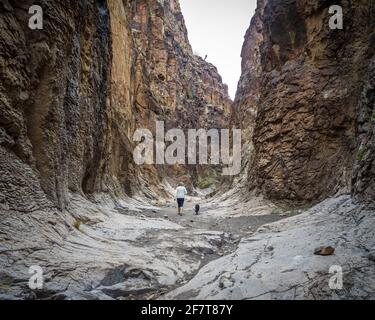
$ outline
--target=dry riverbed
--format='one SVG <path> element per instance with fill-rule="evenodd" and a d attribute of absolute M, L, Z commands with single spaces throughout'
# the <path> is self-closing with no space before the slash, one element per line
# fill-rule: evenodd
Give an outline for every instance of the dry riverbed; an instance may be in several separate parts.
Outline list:
<path fill-rule="evenodd" d="M 94 204 L 77 195 L 73 195 L 68 213 L 36 211 L 20 220 L 14 214 L 4 215 L 2 222 L 3 226 L 19 226 L 20 234 L 8 233 L 6 227 L 0 249 L 1 280 L 0 298 L 29 299 L 154 299 L 187 283 L 207 264 L 235 251 L 242 237 L 251 235 L 259 226 L 288 217 L 277 213 L 271 214 L 273 207 L 260 201 L 237 205 L 204 201 L 197 198 L 188 198 L 183 217 L 177 216 L 174 202 L 155 206 L 145 205 L 142 201 L 130 200 L 120 204 L 114 208 L 113 203 L 102 199 L 100 203 Z M 30 266 L 40 266 L 43 270 L 44 283 L 42 289 L 32 291 L 28 286 Z M 193 209 L 198 200 L 201 206 L 200 214 L 196 216 Z M 26 238 L 22 230 L 32 230 Z"/>
<path fill-rule="evenodd" d="M 35 211 L 19 219 L 16 214 L 4 214 L 1 221 L 2 229 L 0 248 L 0 299 L 230 299 L 332 299 L 334 294 L 340 298 L 374 298 L 375 217 L 374 212 L 356 204 L 347 196 L 329 199 L 302 213 L 298 211 L 283 211 L 260 199 L 251 199 L 246 202 L 232 202 L 228 200 L 211 201 L 194 198 L 188 199 L 183 217 L 177 216 L 174 203 L 165 203 L 159 206 L 145 206 L 142 201 L 137 202 L 128 201 L 115 208 L 108 200 L 96 205 L 76 195 L 72 197 L 69 212 Z M 328 270 L 333 266 L 343 266 L 344 290 L 332 291 L 328 286 L 331 275 Z M 29 266 L 40 266 L 43 271 L 44 283 L 41 289 L 31 291 L 28 285 L 30 277 Z M 314 250 L 321 246 L 332 246 L 335 250 L 334 254 L 327 257 L 314 255 Z M 197 217 L 192 209 L 198 200 L 201 205 L 201 212 Z"/>
<path fill-rule="evenodd" d="M 266 205 L 262 206 L 260 212 L 250 213 L 240 206 L 234 210 L 225 206 L 207 202 L 200 203 L 201 208 L 198 215 L 195 214 L 194 207 L 198 200 L 193 198 L 185 203 L 184 211 L 182 216 L 177 215 L 177 208 L 174 202 L 167 203 L 163 208 L 144 209 L 141 214 L 137 211 L 118 209 L 120 213 L 132 216 L 155 219 L 164 219 L 180 225 L 189 232 L 204 232 L 209 231 L 224 235 L 222 243 L 212 251 L 204 252 L 201 256 L 200 267 L 184 277 L 175 284 L 160 289 L 155 292 L 151 292 L 141 295 L 132 296 L 127 298 L 146 299 L 153 299 L 157 298 L 171 290 L 175 289 L 191 280 L 199 271 L 202 267 L 215 260 L 221 257 L 235 252 L 242 238 L 250 236 L 257 230 L 264 225 L 284 219 L 298 214 L 298 211 L 293 211 L 283 212 L 270 207 Z M 152 246 L 153 238 L 149 235 L 142 241 L 145 246 Z M 192 250 L 190 253 L 192 257 L 196 255 L 196 251 Z M 176 237 L 180 237 L 177 232 Z"/>

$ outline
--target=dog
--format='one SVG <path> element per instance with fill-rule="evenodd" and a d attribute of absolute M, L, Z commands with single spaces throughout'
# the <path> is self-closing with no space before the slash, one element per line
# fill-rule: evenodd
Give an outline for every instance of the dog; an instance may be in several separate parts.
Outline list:
<path fill-rule="evenodd" d="M 199 214 L 200 206 L 201 205 L 197 204 L 195 206 L 195 214 L 198 215 Z"/>

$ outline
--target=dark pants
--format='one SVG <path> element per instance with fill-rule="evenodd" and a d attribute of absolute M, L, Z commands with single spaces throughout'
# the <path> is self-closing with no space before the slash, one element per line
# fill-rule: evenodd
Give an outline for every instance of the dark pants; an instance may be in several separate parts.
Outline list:
<path fill-rule="evenodd" d="M 180 207 L 181 209 L 184 205 L 184 198 L 178 198 L 177 201 L 179 209 Z"/>

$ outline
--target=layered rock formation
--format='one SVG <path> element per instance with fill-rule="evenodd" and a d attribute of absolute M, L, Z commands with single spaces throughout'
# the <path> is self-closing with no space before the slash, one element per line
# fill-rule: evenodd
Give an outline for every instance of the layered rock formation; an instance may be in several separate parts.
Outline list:
<path fill-rule="evenodd" d="M 28 167 L 40 183 L 42 190 L 57 207 L 64 210 L 69 202 L 69 193 L 79 193 L 91 198 L 93 194 L 106 193 L 114 199 L 141 193 L 151 197 L 155 194 L 166 194 L 160 186 L 161 179 L 167 174 L 174 176 L 176 172 L 165 172 L 164 168 L 136 166 L 132 159 L 133 142 L 132 135 L 137 128 L 154 128 L 156 119 L 166 121 L 166 128 L 194 128 L 206 126 L 208 119 L 214 118 L 210 125 L 215 128 L 223 125 L 230 106 L 227 90 L 214 66 L 193 55 L 178 1 L 150 1 L 55 1 L 42 1 L 41 5 L 44 10 L 44 30 L 32 30 L 28 28 L 30 0 L 21 4 L 6 1 L 1 4 L 1 124 L 2 179 L 9 179 L 1 188 L 3 205 L 17 211 L 18 196 L 8 184 L 24 171 L 13 162 L 3 163 L 7 157 L 15 157 Z M 195 181 L 188 179 L 187 168 L 183 166 L 176 171 L 181 171 L 190 184 Z"/>
<path fill-rule="evenodd" d="M 374 261 L 374 113 L 374 49 L 374 1 L 338 1 L 344 10 L 344 30 L 330 30 L 328 7 L 336 3 L 332 1 L 259 0 L 256 13 L 246 34 L 242 54 L 242 74 L 239 84 L 234 108 L 233 121 L 243 129 L 245 145 L 242 176 L 233 182 L 232 189 L 241 181 L 248 191 L 255 190 L 271 199 L 287 201 L 293 204 L 310 202 L 328 198 L 302 214 L 273 224 L 265 225 L 250 237 L 244 237 L 234 253 L 212 262 L 202 268 L 190 282 L 165 295 L 167 299 L 373 299 L 375 286 Z M 329 245 L 335 248 L 334 254 L 326 257 L 313 255 L 317 247 Z M 337 274 L 341 275 L 342 284 L 333 281 Z M 334 197 L 339 191 L 349 194 Z M 233 196 L 233 190 L 222 197 Z"/>
<path fill-rule="evenodd" d="M 361 147 L 360 156 L 368 161 L 359 166 L 358 173 L 365 182 L 355 182 L 359 189 L 368 195 L 373 194 L 369 176 L 365 177 L 373 168 L 370 152 L 371 146 L 371 112 L 373 105 L 371 80 L 374 76 L 370 61 L 374 56 L 373 9 L 370 1 L 341 1 L 344 13 L 344 30 L 331 30 L 328 23 L 331 16 L 328 12 L 331 2 L 327 1 L 258 1 L 258 7 L 246 36 L 242 53 L 243 61 L 242 65 L 243 73 L 239 85 L 235 104 L 236 117 L 242 119 L 241 126 L 247 130 L 247 138 L 255 148 L 249 166 L 249 189 L 256 188 L 269 197 L 276 200 L 287 199 L 299 202 L 319 200 L 343 190 L 350 191 L 353 167 L 358 154 L 357 125 L 367 147 Z"/>
<path fill-rule="evenodd" d="M 162 297 L 168 299 L 199 299 L 270 300 L 309 300 L 374 299 L 375 286 L 374 251 L 375 220 L 374 211 L 354 204 L 349 195 L 326 200 L 300 215 L 261 227 L 251 237 L 243 238 L 235 252 L 212 262 L 203 267 L 191 281 Z M 314 250 L 321 245 L 334 245 L 335 255 L 323 257 L 314 255 Z"/>
<path fill-rule="evenodd" d="M 213 128 L 218 129 L 227 127 L 231 104 L 227 86 L 223 84 L 215 66 L 204 61 L 201 57 L 194 55 L 189 42 L 185 24 L 178 1 L 129 1 L 128 8 L 131 23 L 130 27 L 133 38 L 134 46 L 132 54 L 134 78 L 134 103 L 137 122 L 140 127 L 148 128 L 155 132 L 156 120 L 165 122 L 165 130 L 176 128 L 187 130 L 188 129 Z M 158 176 L 166 176 L 175 177 L 191 187 L 202 177 L 210 175 L 210 171 L 207 167 L 175 165 L 177 166 L 158 166 Z"/>
<path fill-rule="evenodd" d="M 246 235 L 234 253 L 212 262 L 193 277 L 203 264 L 227 253 L 225 248 L 233 249 L 233 240 L 226 232 L 193 230 L 194 220 L 187 216 L 185 228 L 161 218 L 175 213 L 175 209 L 145 206 L 144 198 L 167 198 L 168 191 L 162 180 L 166 177 L 182 180 L 191 187 L 202 178 L 215 175 L 217 170 L 199 166 L 136 166 L 132 160 L 133 134 L 137 128 L 148 128 L 154 133 L 156 120 L 165 121 L 165 128 L 222 128 L 229 122 L 231 102 L 216 68 L 192 53 L 178 0 L 40 1 L 44 14 L 44 30 L 31 30 L 28 26 L 30 1 L 3 0 L 0 6 L 0 298 L 107 299 L 111 298 L 158 297 L 166 290 L 182 286 L 162 298 L 332 298 L 332 290 L 328 287 L 329 269 L 333 264 L 344 266 L 345 290 L 337 293 L 339 298 L 374 298 L 374 215 L 367 205 L 374 203 L 374 65 L 374 25 L 372 1 L 341 1 L 344 11 L 345 30 L 330 30 L 328 8 L 332 1 L 292 0 L 259 0 L 257 12 L 247 33 L 242 53 L 242 73 L 231 124 L 243 128 L 243 174 L 234 180 L 231 190 L 201 207 L 206 210 L 196 225 L 214 228 L 228 224 L 246 234 L 254 232 L 249 217 L 268 216 L 264 221 L 275 221 L 274 206 L 260 199 L 236 203 L 236 197 L 248 196 L 254 189 L 274 200 L 287 200 L 297 203 L 316 201 L 350 189 L 359 205 L 348 195 L 328 200 L 297 217 L 263 227 L 252 237 Z M 32 291 L 28 286 L 31 265 L 39 265 L 44 269 L 45 282 L 43 290 Z M 328 245 L 335 247 L 335 256 L 319 257 L 313 255 L 315 247 Z M 294 209 L 276 216 L 295 215 Z"/>
<path fill-rule="evenodd" d="M 366 73 L 364 76 L 362 90 L 360 94 L 360 99 L 357 108 L 357 125 L 358 143 L 356 164 L 354 168 L 353 185 L 352 189 L 355 196 L 358 199 L 366 202 L 373 207 L 374 206 L 375 192 L 375 180 L 374 178 L 375 170 L 375 88 L 374 73 L 375 75 L 375 57 L 373 55 L 367 67 Z M 375 48 L 375 35 L 373 34 L 369 40 L 372 48 Z M 375 8 L 374 10 L 374 17 L 375 15 Z"/>
<path fill-rule="evenodd" d="M 29 17 L 28 10 L 32 3 L 28 1 L 21 3 L 1 3 L 1 126 L 2 136 L 1 143 L 2 189 L 3 199 L 8 202 L 10 210 L 19 210 L 20 195 L 17 180 L 27 188 L 30 183 L 25 177 L 25 166 L 29 168 L 26 172 L 37 177 L 44 193 L 61 209 L 65 208 L 68 200 L 67 191 L 84 192 L 93 191 L 100 184 L 99 180 L 104 178 L 104 159 L 107 152 L 107 141 L 110 135 L 107 119 L 107 99 L 110 77 L 109 24 L 108 13 L 104 7 L 91 4 L 83 6 L 73 0 L 66 5 L 46 1 L 42 4 L 46 10 L 44 31 L 30 30 L 28 26 Z M 25 195 L 36 192 L 36 189 L 28 191 Z M 9 157 L 15 160 L 6 161 Z"/>
<path fill-rule="evenodd" d="M 212 234 L 186 230 L 186 238 L 177 246 L 176 235 L 182 235 L 180 226 L 158 219 L 149 219 L 126 216 L 110 209 L 116 206 L 136 210 L 134 215 L 140 215 L 148 199 L 162 200 L 168 196 L 168 191 L 162 184 L 162 178 L 169 174 L 172 179 L 183 178 L 192 186 L 200 173 L 190 178 L 193 170 L 183 165 L 170 171 L 162 166 L 136 166 L 133 161 L 133 133 L 138 128 L 154 129 L 156 119 L 165 121 L 167 128 L 222 127 L 229 112 L 230 100 L 215 67 L 192 53 L 183 19 L 177 1 L 116 1 L 46 1 L 39 1 L 44 13 L 43 30 L 30 30 L 29 25 L 29 9 L 33 1 L 1 1 L 0 6 L 0 186 L 0 297 L 28 298 L 28 269 L 32 264 L 44 267 L 48 284 L 38 297 L 51 297 L 56 293 L 72 289 L 68 298 L 73 298 L 79 292 L 84 292 L 93 281 L 108 287 L 114 282 L 110 279 L 119 274 L 127 279 L 121 296 L 156 290 L 164 285 L 172 285 L 199 267 L 206 251 L 219 250 L 225 237 L 222 233 Z M 170 243 L 175 249 L 177 267 L 172 269 L 168 266 L 171 262 L 159 250 L 171 253 Z M 101 292 L 79 298 L 100 297 Z M 143 243 L 144 250 L 138 249 L 146 237 L 150 243 Z M 170 237 L 165 237 L 165 230 L 171 230 Z M 107 289 L 117 291 L 110 295 L 117 296 L 118 288 Z M 145 282 L 141 285 L 138 277 L 144 277 Z M 181 252 L 188 252 L 187 257 L 180 256 Z M 137 196 L 143 201 L 134 200 Z"/>

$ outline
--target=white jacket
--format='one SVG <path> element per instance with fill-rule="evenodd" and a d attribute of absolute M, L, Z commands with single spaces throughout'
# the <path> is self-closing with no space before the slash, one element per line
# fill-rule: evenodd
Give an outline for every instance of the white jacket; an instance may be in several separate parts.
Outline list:
<path fill-rule="evenodd" d="M 187 194 L 187 191 L 185 187 L 183 186 L 178 186 L 176 189 L 176 198 L 179 199 L 184 199 L 186 194 Z"/>

